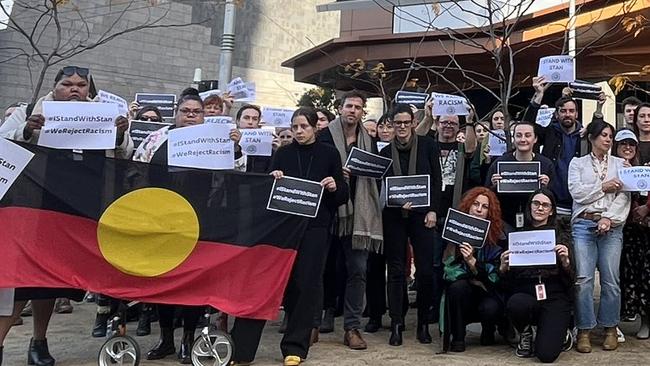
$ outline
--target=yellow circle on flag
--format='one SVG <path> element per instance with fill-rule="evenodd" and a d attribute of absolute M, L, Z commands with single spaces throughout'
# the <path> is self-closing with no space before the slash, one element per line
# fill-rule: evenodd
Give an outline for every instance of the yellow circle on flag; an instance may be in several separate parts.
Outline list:
<path fill-rule="evenodd" d="M 196 245 L 199 235 L 199 223 L 197 215 L 190 203 L 182 196 L 172 191 L 159 188 L 143 188 L 124 195 L 111 204 L 102 215 L 99 221 L 97 236 L 100 251 L 106 260 L 120 271 L 134 276 L 153 277 L 169 272 L 185 261 Z"/>

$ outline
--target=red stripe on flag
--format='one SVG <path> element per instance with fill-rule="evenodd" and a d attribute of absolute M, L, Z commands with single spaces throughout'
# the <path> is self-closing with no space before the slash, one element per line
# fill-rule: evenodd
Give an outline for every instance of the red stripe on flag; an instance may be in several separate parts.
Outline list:
<path fill-rule="evenodd" d="M 277 315 L 297 251 L 263 244 L 247 247 L 214 242 L 199 241 L 191 255 L 180 265 L 168 273 L 151 278 L 133 276 L 119 271 L 104 259 L 99 250 L 97 240 L 97 221 L 52 211 L 20 207 L 0 207 L 0 222 L 4 226 L 0 232 L 0 244 L 3 260 L 0 266 L 0 287 L 32 287 L 79 288 L 112 296 L 117 298 L 155 303 L 194 305 L 210 305 L 231 315 L 263 319 L 274 319 Z"/>

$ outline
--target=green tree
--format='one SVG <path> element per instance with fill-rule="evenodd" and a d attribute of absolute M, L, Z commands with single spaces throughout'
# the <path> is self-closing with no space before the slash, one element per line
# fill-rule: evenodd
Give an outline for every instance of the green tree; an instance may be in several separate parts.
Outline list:
<path fill-rule="evenodd" d="M 299 107 L 311 107 L 319 109 L 325 109 L 329 110 L 333 109 L 335 98 L 335 91 L 330 88 L 316 87 L 306 91 L 300 98 L 297 105 Z"/>

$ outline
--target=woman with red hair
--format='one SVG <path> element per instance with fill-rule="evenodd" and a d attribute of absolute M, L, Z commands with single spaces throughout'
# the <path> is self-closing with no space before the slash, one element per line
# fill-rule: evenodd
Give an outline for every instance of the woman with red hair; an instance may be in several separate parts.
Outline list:
<path fill-rule="evenodd" d="M 495 342 L 494 335 L 496 324 L 503 313 L 503 300 L 497 291 L 497 283 L 499 279 L 498 270 L 500 263 L 500 256 L 506 243 L 506 238 L 503 232 L 503 225 L 500 204 L 495 194 L 489 189 L 485 187 L 477 187 L 466 192 L 459 205 L 459 210 L 468 214 L 491 222 L 486 242 L 482 248 L 476 248 L 467 243 L 458 244 L 449 243 L 444 258 L 444 278 L 449 283 L 446 293 L 447 328 L 452 337 L 450 348 L 452 352 L 465 352 L 465 345 L 466 325 L 470 323 L 480 321 L 482 325 L 482 331 L 480 341 L 481 345 L 490 345 Z"/>

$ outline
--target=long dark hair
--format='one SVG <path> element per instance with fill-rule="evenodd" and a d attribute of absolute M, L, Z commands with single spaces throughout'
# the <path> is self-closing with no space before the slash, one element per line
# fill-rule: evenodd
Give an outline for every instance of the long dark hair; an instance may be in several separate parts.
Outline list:
<path fill-rule="evenodd" d="M 536 190 L 530 195 L 526 205 L 526 209 L 524 211 L 525 226 L 532 227 L 533 222 L 532 213 L 531 215 L 532 207 L 532 203 L 533 199 L 537 194 L 541 194 L 549 198 L 552 207 L 551 209 L 551 213 L 548 219 L 546 226 L 555 226 L 556 221 L 557 211 L 556 200 L 554 194 L 547 188 L 543 187 Z"/>
<path fill-rule="evenodd" d="M 607 122 L 601 120 L 597 120 L 590 123 L 587 128 L 587 132 L 588 140 L 591 145 L 595 139 L 601 134 L 603 130 L 609 128 L 612 134 L 612 140 L 614 139 L 615 133 L 615 129 L 612 125 Z"/>
<path fill-rule="evenodd" d="M 633 123 L 633 129 L 636 136 L 638 137 L 640 136 L 639 132 L 640 132 L 637 124 L 638 120 L 639 111 L 643 108 L 650 108 L 650 103 L 640 103 L 635 110 L 634 114 Z"/>
<path fill-rule="evenodd" d="M 291 121 L 298 116 L 304 116 L 308 122 L 310 126 L 314 127 L 315 129 L 318 121 L 318 117 L 317 113 L 315 109 L 311 107 L 301 107 L 294 111 L 294 112 L 291 118 Z"/>

